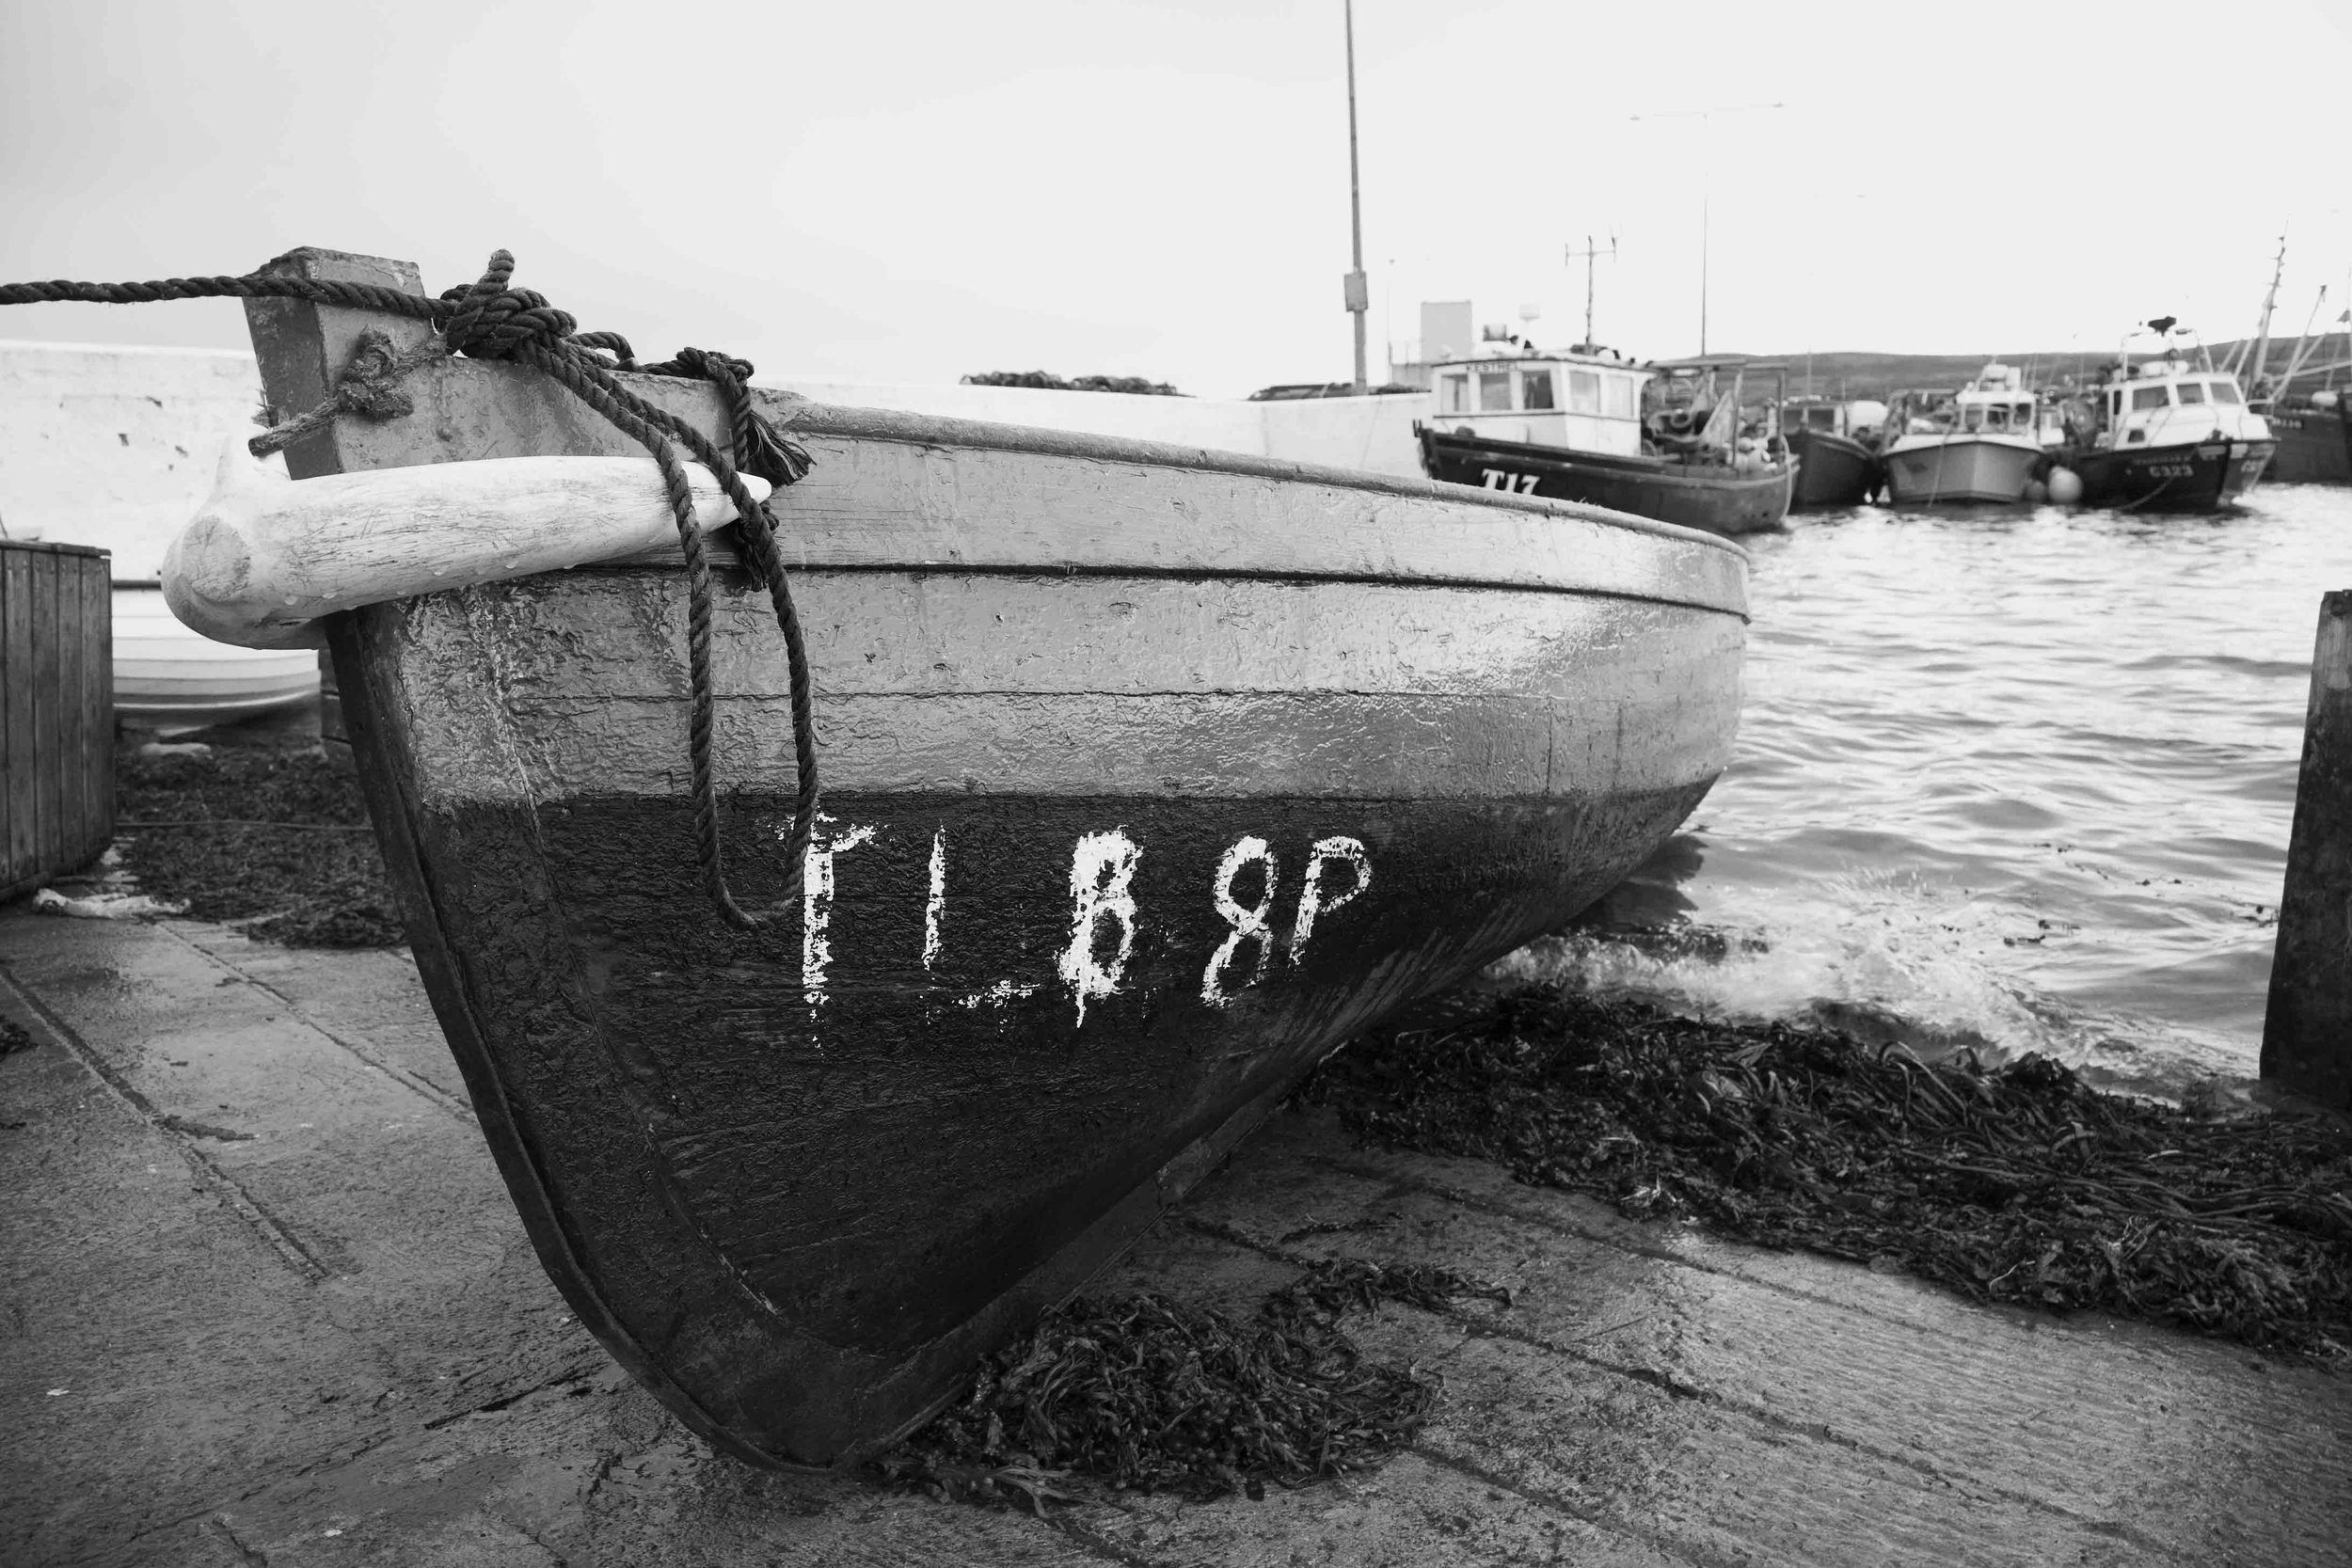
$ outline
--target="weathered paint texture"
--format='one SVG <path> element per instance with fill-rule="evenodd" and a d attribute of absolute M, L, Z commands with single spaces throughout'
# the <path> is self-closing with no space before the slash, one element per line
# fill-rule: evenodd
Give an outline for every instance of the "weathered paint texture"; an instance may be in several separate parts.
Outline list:
<path fill-rule="evenodd" d="M 383 604 L 329 623 L 355 745 L 427 982 L 500 1164 L 549 1271 L 588 1326 L 683 1419 L 736 1454 L 773 1462 L 853 1458 L 929 1413 L 975 1356 L 1103 1266 L 1340 1037 L 1574 913 L 1672 832 L 1724 767 L 1737 718 L 1745 558 L 1722 542 L 1601 513 L 1240 457 L 769 400 L 819 462 L 778 504 L 814 673 L 827 815 L 796 895 L 780 853 L 794 779 L 781 645 L 761 598 L 724 566 L 714 630 L 723 827 L 736 895 L 770 923 L 751 932 L 719 927 L 701 892 L 684 771 L 683 589 L 657 558 Z M 345 425 L 288 453 L 295 475 L 502 454 L 626 450 L 551 388 L 500 366 L 453 360 L 419 373 L 413 420 Z M 274 399 L 314 400 L 365 317 L 260 303 L 254 327 Z M 648 378 L 646 394 L 715 429 L 707 388 Z M 314 255 L 294 264 L 414 284 L 396 264 Z"/>

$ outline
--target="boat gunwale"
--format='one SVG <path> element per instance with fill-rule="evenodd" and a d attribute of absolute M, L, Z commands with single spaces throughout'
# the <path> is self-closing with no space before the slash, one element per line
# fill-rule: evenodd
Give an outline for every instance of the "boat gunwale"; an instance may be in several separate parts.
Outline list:
<path fill-rule="evenodd" d="M 1581 502 L 1502 493 L 1431 480 L 1152 440 L 824 403 L 755 382 L 755 388 L 784 404 L 773 410 L 781 428 L 871 440 L 989 449 L 1314 483 L 1454 504 L 1469 500 L 1503 510 L 1569 517 L 1677 543 L 1700 544 L 1727 551 L 1744 562 L 1754 559 L 1746 549 L 1730 539 L 1702 531 Z"/>

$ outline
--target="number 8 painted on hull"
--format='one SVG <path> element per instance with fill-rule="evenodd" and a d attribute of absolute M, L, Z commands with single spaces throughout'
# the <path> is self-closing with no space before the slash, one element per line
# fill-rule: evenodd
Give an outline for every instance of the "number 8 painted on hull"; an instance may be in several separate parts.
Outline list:
<path fill-rule="evenodd" d="M 1212 884 L 1216 910 L 1231 929 L 1204 970 L 1201 990 L 1202 1001 L 1216 1007 L 1230 1005 L 1235 990 L 1263 981 L 1278 947 L 1270 924 L 1279 864 L 1264 840 L 1250 834 L 1236 842 L 1223 856 Z M 1368 851 L 1359 840 L 1335 835 L 1317 841 L 1311 848 L 1286 951 L 1293 967 L 1301 963 L 1317 921 L 1364 895 L 1372 880 Z M 1255 908 L 1244 908 L 1232 895 L 1232 883 L 1244 866 L 1254 860 L 1264 865 L 1263 890 Z M 1260 943 L 1253 972 L 1239 987 L 1230 987 L 1225 975 L 1246 941 Z M 1347 863 L 1353 875 L 1345 890 L 1326 900 L 1323 876 L 1328 864 Z"/>

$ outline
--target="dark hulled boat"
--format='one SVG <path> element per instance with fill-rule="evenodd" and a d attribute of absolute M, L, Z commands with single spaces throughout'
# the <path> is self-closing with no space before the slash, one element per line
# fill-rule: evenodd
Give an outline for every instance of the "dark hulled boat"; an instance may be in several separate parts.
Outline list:
<path fill-rule="evenodd" d="M 2056 461 L 2080 477 L 2082 505 L 2160 511 L 2208 511 L 2231 504 L 2261 479 L 2277 445 L 2265 418 L 2248 407 L 2236 377 L 2215 367 L 2201 348 L 2192 359 L 2170 344 L 2171 321 L 2152 324 L 2165 345 L 2161 353 L 2134 364 L 2127 352 L 2074 401 L 2068 440 Z"/>
<path fill-rule="evenodd" d="M 544 1263 L 587 1327 L 687 1424 L 730 1452 L 762 1463 L 839 1463 L 875 1451 L 951 1398 L 970 1363 L 1103 1267 L 1340 1039 L 1568 918 L 1641 862 L 1694 807 L 1726 762 L 1740 701 L 1746 558 L 1723 541 L 1547 500 L 1141 443 L 818 404 L 764 390 L 758 402 L 817 461 L 775 505 L 810 646 L 828 795 L 797 891 L 777 850 L 794 813 L 787 656 L 754 581 L 723 571 L 714 623 L 721 817 L 738 895 L 771 923 L 736 930 L 705 901 L 685 769 L 687 592 L 674 558 L 608 561 L 369 605 L 326 622 L 347 723 L 421 969 L 490 1145 Z M 631 453 L 631 446 L 551 382 L 509 366 L 439 358 L 408 378 L 417 413 L 378 424 L 349 419 L 287 450 L 296 480 L 499 455 Z M 408 344 L 427 329 L 408 320 L 273 300 L 248 306 L 271 404 L 311 408 L 342 376 L 363 327 Z M 721 404 L 706 385 L 643 376 L 631 388 L 714 434 Z M 408 265 L 303 251 L 286 266 L 418 290 Z"/>
<path fill-rule="evenodd" d="M 1885 434 L 1886 406 L 1877 402 L 1841 402 L 1807 397 L 1789 400 L 1781 406 L 1781 430 L 1797 474 L 1790 502 L 1793 511 L 1839 509 L 1862 504 L 1879 491 L 1886 480 L 1877 443 Z"/>
<path fill-rule="evenodd" d="M 2352 421 L 2346 421 L 2342 403 L 2300 402 L 2273 406 L 2264 414 L 2277 445 L 2264 477 L 2278 483 L 2296 483 L 2352 484 Z"/>
<path fill-rule="evenodd" d="M 1727 469 L 1701 468 L 1654 456 L 1616 457 L 1481 436 L 1449 434 L 1424 426 L 1419 432 L 1424 472 L 1446 483 L 1588 504 L 1731 537 L 1784 527 L 1796 477 L 1793 466 L 1743 474 Z"/>
<path fill-rule="evenodd" d="M 1487 356 L 1436 366 L 1437 413 L 1432 422 L 1417 428 L 1424 473 L 1452 483 L 1584 503 L 1724 535 L 1762 531 L 1785 525 L 1796 472 L 1784 449 L 1772 452 L 1769 409 L 1745 417 L 1738 388 L 1719 390 L 1715 372 L 1733 362 L 1688 361 L 1666 367 L 1641 366 L 1586 346 L 1565 352 Z"/>

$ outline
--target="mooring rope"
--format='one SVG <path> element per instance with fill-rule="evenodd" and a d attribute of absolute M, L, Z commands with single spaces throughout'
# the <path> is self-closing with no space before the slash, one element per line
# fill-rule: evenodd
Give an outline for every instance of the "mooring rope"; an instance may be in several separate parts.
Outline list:
<path fill-rule="evenodd" d="M 717 809 L 710 573 L 678 447 L 710 469 L 735 506 L 747 565 L 768 590 L 787 646 L 797 783 L 793 826 L 787 847 L 787 897 L 800 884 L 819 800 L 810 679 L 804 639 L 766 503 L 754 500 L 739 475 L 750 473 L 782 488 L 806 474 L 812 459 L 758 414 L 748 389 L 751 363 L 708 351 L 684 348 L 673 360 L 640 367 L 627 340 L 614 332 L 578 332 L 576 319 L 531 290 L 511 287 L 514 257 L 501 248 L 476 283 L 430 298 L 380 285 L 266 274 L 117 283 L 56 281 L 0 284 L 0 305 L 72 301 L 119 305 L 196 298 L 282 298 L 389 314 L 428 323 L 436 335 L 401 354 L 381 332 L 363 336 L 352 365 L 326 403 L 253 439 L 257 456 L 278 450 L 348 415 L 391 419 L 414 407 L 397 383 L 428 360 L 453 354 L 528 364 L 552 378 L 650 453 L 661 472 L 685 555 L 690 604 L 687 638 L 691 691 L 689 754 L 698 858 L 710 903 L 725 923 L 746 930 L 766 923 L 739 906 L 726 883 Z M 728 415 L 725 450 L 623 385 L 621 371 L 707 380 L 719 392 Z"/>

